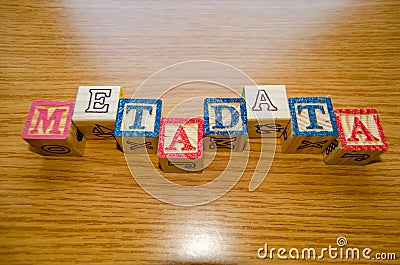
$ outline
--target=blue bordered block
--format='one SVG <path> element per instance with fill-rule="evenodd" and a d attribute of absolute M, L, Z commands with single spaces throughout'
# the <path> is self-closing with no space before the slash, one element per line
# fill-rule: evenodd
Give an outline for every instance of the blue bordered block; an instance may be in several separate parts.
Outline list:
<path fill-rule="evenodd" d="M 254 85 L 250 86 L 244 86 L 242 93 L 242 97 L 246 100 L 247 106 L 248 132 L 249 138 L 280 138 L 290 120 L 290 115 L 288 105 L 288 100 L 285 85 Z"/>
<path fill-rule="evenodd" d="M 158 140 L 162 108 L 162 101 L 159 99 L 140 99 L 122 98 L 119 102 L 114 131 L 115 138 L 120 147 L 127 153 L 157 153 Z"/>
<path fill-rule="evenodd" d="M 205 134 L 204 147 L 204 151 L 216 150 L 214 149 L 229 151 L 244 151 L 248 137 L 248 133 L 246 109 L 246 101 L 242 98 L 206 98 L 204 101 L 204 136 Z"/>
<path fill-rule="evenodd" d="M 288 103 L 291 117 L 291 121 L 281 138 L 282 153 L 322 153 L 330 143 L 338 137 L 338 130 L 333 107 L 331 99 L 327 97 L 307 97 L 305 98 L 289 98 Z"/>

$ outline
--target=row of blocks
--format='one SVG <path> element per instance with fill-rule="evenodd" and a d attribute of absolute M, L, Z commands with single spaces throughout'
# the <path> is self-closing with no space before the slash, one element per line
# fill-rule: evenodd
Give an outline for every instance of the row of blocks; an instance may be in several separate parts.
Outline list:
<path fill-rule="evenodd" d="M 22 135 L 39 153 L 46 155 L 83 155 L 86 139 L 104 139 L 115 138 L 126 153 L 157 153 L 163 171 L 168 172 L 201 171 L 203 163 L 203 152 L 213 150 L 244 151 L 248 138 L 271 137 L 281 138 L 282 153 L 322 153 L 327 164 L 365 165 L 374 160 L 388 148 L 376 109 L 334 109 L 330 97 L 287 98 L 285 85 L 270 85 L 268 86 L 245 86 L 241 98 L 205 98 L 204 103 L 204 118 L 162 118 L 162 101 L 158 99 L 136 99 L 124 98 L 123 89 L 118 86 L 79 86 L 75 103 L 62 101 L 33 101 Z"/>

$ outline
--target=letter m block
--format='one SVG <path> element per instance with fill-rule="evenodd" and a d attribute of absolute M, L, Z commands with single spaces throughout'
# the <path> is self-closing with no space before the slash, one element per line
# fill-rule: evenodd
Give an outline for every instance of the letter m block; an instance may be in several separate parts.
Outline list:
<path fill-rule="evenodd" d="M 158 140 L 162 109 L 162 101 L 158 99 L 136 99 L 122 98 L 119 102 L 117 115 L 114 130 L 114 135 L 119 145 L 124 151 L 126 153 L 157 153 Z"/>
<path fill-rule="evenodd" d="M 206 98 L 204 101 L 204 132 L 205 136 L 204 147 L 205 151 L 209 151 L 217 149 L 224 151 L 244 151 L 248 137 L 248 133 L 246 109 L 246 101 L 242 98 Z"/>
<path fill-rule="evenodd" d="M 335 112 L 339 133 L 339 137 L 324 151 L 324 159 L 326 164 L 357 165 L 365 165 L 376 159 L 384 152 L 388 149 L 388 147 L 379 118 L 377 111 L 373 109 L 337 109 Z"/>
<path fill-rule="evenodd" d="M 71 121 L 74 107 L 74 103 L 63 101 L 49 101 L 39 100 L 32 103 L 25 125 L 22 136 L 38 153 L 45 155 L 59 155 L 82 156 L 84 151 L 86 140 L 80 132 Z"/>
<path fill-rule="evenodd" d="M 291 116 L 291 121 L 281 138 L 281 147 L 283 153 L 322 153 L 331 142 L 336 139 L 338 135 L 338 131 L 332 103 L 330 98 L 324 97 L 312 97 L 308 98 L 289 98 L 289 108 Z"/>

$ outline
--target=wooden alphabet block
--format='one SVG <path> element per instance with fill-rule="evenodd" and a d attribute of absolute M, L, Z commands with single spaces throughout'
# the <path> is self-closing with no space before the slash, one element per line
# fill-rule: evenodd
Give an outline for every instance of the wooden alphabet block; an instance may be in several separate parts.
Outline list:
<path fill-rule="evenodd" d="M 204 125 L 202 119 L 194 118 L 189 119 L 181 118 L 161 118 L 159 143 L 158 146 L 158 155 L 161 168 L 164 172 L 170 172 L 181 173 L 191 171 L 201 172 L 203 167 L 203 135 Z"/>
<path fill-rule="evenodd" d="M 246 101 L 242 98 L 206 98 L 204 101 L 204 130 L 205 136 L 204 147 L 205 151 L 215 150 L 216 149 L 224 151 L 243 151 L 246 145 L 248 134 L 246 108 Z"/>
<path fill-rule="evenodd" d="M 123 96 L 123 89 L 119 86 L 79 86 L 76 98 L 75 107 L 72 119 L 74 123 L 87 139 L 114 139 L 113 129 L 114 127 L 119 99 Z"/>
<path fill-rule="evenodd" d="M 57 101 L 37 100 L 32 103 L 23 131 L 22 136 L 38 153 L 45 155 L 54 156 L 52 155 L 82 156 L 84 152 L 86 141 L 83 135 L 74 125 L 71 121 L 74 107 L 74 103 L 63 101 Z"/>
<path fill-rule="evenodd" d="M 292 120 L 283 134 L 281 138 L 281 147 L 283 153 L 322 153 L 331 142 L 336 139 L 338 135 L 338 131 L 332 103 L 330 98 L 320 97 L 314 98 L 289 98 L 289 107 Z"/>
<path fill-rule="evenodd" d="M 378 115 L 377 111 L 373 109 L 339 109 L 335 111 L 339 134 L 339 137 L 331 143 L 324 152 L 324 160 L 326 164 L 355 165 L 365 165 L 376 159 L 381 154 L 386 151 L 388 147 Z"/>
<path fill-rule="evenodd" d="M 121 98 L 119 102 L 114 131 L 114 135 L 117 142 L 124 151 L 126 153 L 157 153 L 158 140 L 162 108 L 162 101 L 158 99 L 139 99 Z"/>
<path fill-rule="evenodd" d="M 242 97 L 246 99 L 247 105 L 248 134 L 250 138 L 271 137 L 280 138 L 290 120 L 290 115 L 288 106 L 288 102 L 285 85 L 264 85 L 262 86 L 246 86 L 243 88 Z"/>

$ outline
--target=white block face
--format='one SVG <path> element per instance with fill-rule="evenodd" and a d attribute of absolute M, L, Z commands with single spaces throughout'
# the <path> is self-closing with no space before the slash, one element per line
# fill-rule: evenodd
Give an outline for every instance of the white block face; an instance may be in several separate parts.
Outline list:
<path fill-rule="evenodd" d="M 119 99 L 123 96 L 123 89 L 119 86 L 80 86 L 77 93 L 74 111 L 72 119 L 74 123 L 87 139 L 113 139 L 113 130 L 117 113 Z"/>
<path fill-rule="evenodd" d="M 328 106 L 326 103 L 294 103 L 294 107 L 296 114 L 297 121 L 298 127 L 299 132 L 313 132 L 328 131 L 332 131 L 333 129 L 330 117 Z M 321 127 L 311 126 L 310 117 L 309 109 L 303 107 L 306 105 L 309 106 L 316 106 L 312 112 L 315 113 L 316 120 L 314 121 Z"/>
<path fill-rule="evenodd" d="M 285 85 L 264 85 L 262 86 L 245 86 L 243 89 L 243 97 L 245 98 L 247 105 L 247 116 L 248 120 L 255 120 L 282 119 L 290 119 L 290 115 L 289 111 L 288 102 Z"/>
<path fill-rule="evenodd" d="M 77 95 L 76 99 L 74 112 L 73 119 L 80 121 L 90 121 L 115 120 L 115 116 L 116 117 L 119 99 L 123 94 L 123 89 L 119 86 L 80 86 Z"/>
<path fill-rule="evenodd" d="M 146 133 L 146 132 L 150 133 L 155 131 L 156 120 L 157 116 L 157 104 L 145 103 L 131 103 L 127 102 L 124 106 L 124 114 L 123 116 L 120 131 L 133 131 L 139 134 L 142 133 Z"/>
<path fill-rule="evenodd" d="M 209 122 L 209 126 L 210 130 L 216 132 L 221 131 L 219 132 L 232 131 L 237 131 L 239 132 L 244 130 L 247 128 L 243 128 L 243 122 L 241 113 L 240 102 L 231 102 L 229 103 L 208 103 Z M 221 110 L 221 119 L 215 115 L 215 107 L 225 106 Z M 233 108 L 240 115 L 233 115 L 229 108 Z M 218 128 L 217 123 L 222 121 L 222 126 L 226 126 L 226 128 Z"/>

